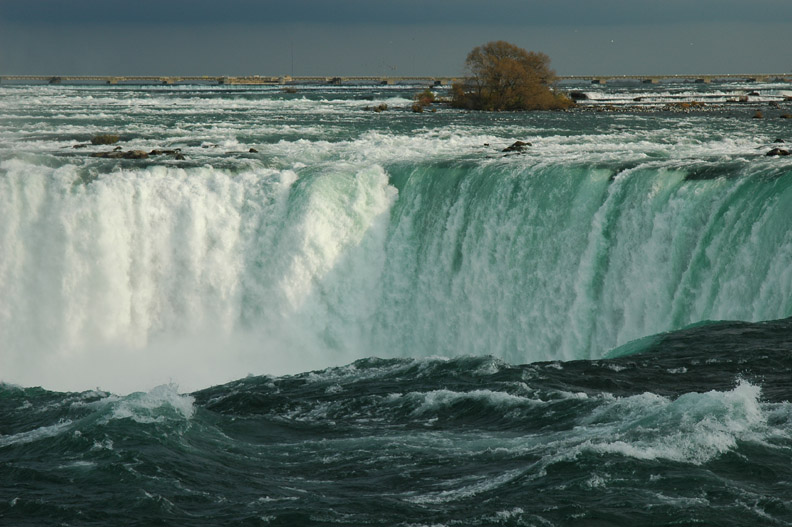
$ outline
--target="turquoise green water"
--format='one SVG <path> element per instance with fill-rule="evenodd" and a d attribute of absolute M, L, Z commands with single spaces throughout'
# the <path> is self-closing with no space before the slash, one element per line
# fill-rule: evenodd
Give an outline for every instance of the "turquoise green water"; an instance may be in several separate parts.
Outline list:
<path fill-rule="evenodd" d="M 595 113 L 474 114 L 440 108 L 437 113 L 412 114 L 406 89 L 308 89 L 289 95 L 276 89 L 6 86 L 2 98 L 0 208 L 0 296 L 7 300 L 0 316 L 3 370 L 8 381 L 73 389 L 97 386 L 130 391 L 174 380 L 189 390 L 255 373 L 284 373 L 341 364 L 367 356 L 400 357 L 492 355 L 514 363 L 557 359 L 596 358 L 631 340 L 704 320 L 768 320 L 790 316 L 790 161 L 762 155 L 789 131 L 782 119 L 756 121 L 748 107 L 691 115 L 664 112 L 624 114 Z M 186 160 L 164 155 L 138 161 L 91 158 L 114 147 L 71 148 L 100 132 L 118 132 L 123 150 L 180 149 Z M 534 143 L 525 154 L 507 155 L 500 151 L 518 138 Z M 366 109 L 383 102 L 391 108 L 381 114 Z M 783 92 L 770 84 L 765 91 L 774 96 Z"/>
<path fill-rule="evenodd" d="M 54 518 L 66 524 L 236 524 L 465 525 L 789 524 L 788 322 L 792 309 L 792 159 L 763 155 L 781 139 L 792 143 L 785 107 L 768 107 L 787 87 L 756 84 L 767 119 L 752 119 L 754 105 L 735 105 L 696 114 L 655 111 L 476 114 L 439 107 L 437 113 L 412 114 L 410 88 L 301 88 L 295 95 L 268 88 L 192 87 L 3 87 L 0 91 L 0 376 L 0 518 L 20 526 Z M 137 160 L 91 158 L 115 146 L 79 146 L 103 131 L 119 133 L 121 150 L 179 149 L 184 159 L 165 154 Z M 677 87 L 602 87 L 593 96 L 629 101 L 633 92 L 662 101 Z M 501 152 L 516 139 L 533 144 L 522 155 Z M 693 96 L 723 88 L 695 86 Z M 390 109 L 379 114 L 367 109 L 384 102 Z"/>

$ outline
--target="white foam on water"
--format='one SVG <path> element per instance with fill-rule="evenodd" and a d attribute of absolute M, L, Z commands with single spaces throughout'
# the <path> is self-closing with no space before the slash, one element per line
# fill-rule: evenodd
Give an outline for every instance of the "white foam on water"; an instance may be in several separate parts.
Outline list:
<path fill-rule="evenodd" d="M 623 343 L 703 319 L 762 320 L 787 316 L 792 288 L 792 234 L 786 233 L 788 192 L 761 196 L 754 175 L 791 166 L 792 161 L 760 156 L 770 137 L 757 122 L 736 129 L 719 116 L 687 117 L 674 128 L 655 129 L 641 116 L 612 116 L 608 131 L 573 134 L 506 116 L 483 128 L 458 119 L 405 132 L 354 126 L 350 122 L 390 119 L 362 111 L 367 105 L 410 103 L 386 92 L 375 100 L 272 98 L 270 91 L 197 98 L 185 91 L 54 87 L 0 88 L 2 108 L 32 119 L 28 125 L 1 128 L 0 146 L 0 360 L 3 380 L 73 390 L 100 385 L 123 393 L 174 381 L 188 390 L 260 373 L 281 374 L 317 369 L 373 355 L 423 357 L 491 354 L 511 362 L 595 357 Z M 122 147 L 147 149 L 183 143 L 190 169 L 159 158 L 137 164 L 93 159 L 71 148 L 70 135 L 86 137 L 106 127 L 83 119 L 93 112 L 138 116 L 126 131 L 133 135 Z M 686 182 L 688 170 L 716 167 L 726 163 L 745 178 Z M 523 155 L 505 155 L 500 150 L 519 138 L 535 144 Z M 399 169 L 408 180 L 401 196 L 388 178 Z M 69 119 L 50 140 L 51 112 Z M 260 154 L 237 159 L 226 150 L 245 151 L 255 141 Z M 187 113 L 208 115 L 197 123 L 177 118 Z M 281 137 L 284 133 L 310 135 L 299 139 Z M 320 113 L 320 123 L 304 119 Z"/>
<path fill-rule="evenodd" d="M 784 88 L 788 88 L 786 83 L 760 82 L 762 83 L 731 82 L 727 83 L 716 83 L 708 85 L 696 84 L 694 88 L 689 84 L 681 83 L 650 85 L 611 85 L 595 87 L 590 86 L 571 89 L 585 94 L 588 98 L 577 102 L 584 106 L 593 104 L 638 105 L 642 106 L 651 105 L 661 106 L 670 103 L 698 101 L 707 104 L 720 104 L 739 101 L 741 97 L 748 96 L 749 102 L 758 104 L 784 100 Z"/>
<path fill-rule="evenodd" d="M 63 470 L 74 469 L 83 470 L 87 470 L 95 468 L 98 464 L 94 462 L 79 460 L 60 465 L 56 468 Z"/>
<path fill-rule="evenodd" d="M 276 373 L 303 371 L 307 365 L 321 367 L 363 357 L 360 319 L 370 318 L 384 256 L 382 248 L 387 233 L 388 213 L 397 193 L 380 167 L 326 177 L 296 198 L 300 213 L 289 219 L 291 190 L 299 180 L 295 172 L 267 170 L 233 175 L 207 168 L 189 171 L 160 167 L 107 174 L 87 187 L 75 182 L 75 166 L 48 169 L 18 161 L 5 162 L 0 234 L 0 288 L 6 301 L 0 307 L 0 337 L 4 377 L 28 384 L 40 383 L 59 390 L 101 385 L 123 392 L 174 380 L 190 389 L 266 371 Z M 337 357 L 323 354 L 329 347 L 350 351 Z M 352 346 L 336 346 L 337 338 Z"/>
<path fill-rule="evenodd" d="M 788 403 L 762 403 L 760 386 L 741 381 L 730 391 L 690 392 L 673 399 L 650 393 L 624 397 L 617 397 L 607 394 L 596 397 L 580 408 L 586 415 L 574 418 L 575 425 L 565 430 L 538 430 L 517 436 L 462 434 L 452 439 L 438 437 L 437 441 L 450 441 L 458 457 L 479 455 L 483 452 L 493 455 L 538 457 L 539 461 L 528 463 L 518 471 L 506 473 L 496 486 L 517 477 L 540 478 L 545 476 L 549 466 L 559 462 L 580 461 L 581 456 L 613 456 L 645 461 L 669 461 L 694 465 L 703 465 L 737 449 L 741 443 L 748 443 L 784 452 L 792 433 L 792 405 Z M 477 493 L 478 485 L 450 479 L 446 484 L 449 489 L 418 498 L 428 503 L 438 503 Z M 610 481 L 608 473 L 598 471 L 579 483 L 586 488 L 606 487 Z M 505 415 L 509 412 L 502 406 L 493 408 L 494 413 Z M 654 482 L 662 476 L 652 476 Z"/>
<path fill-rule="evenodd" d="M 85 405 L 106 414 L 98 423 L 106 424 L 111 421 L 129 419 L 142 424 L 149 424 L 173 419 L 184 420 L 190 420 L 195 413 L 194 400 L 192 396 L 180 394 L 178 386 L 172 384 L 158 386 L 147 392 L 136 392 L 123 397 L 114 395 L 93 403 Z M 112 451 L 112 441 L 108 444 L 95 444 L 93 448 L 104 448 Z"/>
<path fill-rule="evenodd" d="M 650 393 L 622 398 L 614 398 L 611 403 L 603 405 L 581 421 L 577 430 L 585 441 L 580 444 L 580 449 L 647 460 L 662 459 L 699 465 L 736 448 L 738 441 L 763 442 L 772 432 L 768 426 L 767 411 L 760 402 L 761 388 L 741 380 L 733 390 L 726 392 L 687 393 L 673 400 Z"/>
<path fill-rule="evenodd" d="M 404 397 L 412 402 L 416 407 L 411 413 L 417 417 L 429 413 L 442 413 L 454 405 L 460 403 L 483 403 L 501 412 L 514 408 L 542 404 L 538 400 L 517 396 L 504 392 L 488 390 L 475 390 L 467 392 L 457 392 L 443 389 L 427 392 L 406 394 Z"/>
<path fill-rule="evenodd" d="M 0 435 L 0 448 L 15 445 L 19 445 L 31 443 L 44 439 L 58 436 L 67 431 L 72 427 L 72 420 L 64 420 L 54 425 L 40 427 L 32 430 L 9 435 Z"/>
<path fill-rule="evenodd" d="M 535 224 L 533 236 L 560 241 L 587 234 L 584 256 L 558 248 L 560 256 L 538 259 L 529 242 L 512 247 L 527 218 L 505 209 L 509 195 L 477 205 L 466 181 L 425 253 L 416 253 L 417 221 L 424 221 L 409 201 L 402 204 L 400 223 L 394 228 L 390 215 L 399 195 L 382 167 L 363 156 L 351 161 L 320 161 L 292 170 L 257 169 L 235 174 L 207 167 L 186 170 L 161 166 L 105 173 L 89 185 L 79 184 L 80 167 L 72 165 L 50 168 L 21 160 L 5 161 L 0 202 L 0 289 L 9 301 L 0 305 L 0 341 L 9 352 L 1 358 L 8 380 L 71 389 L 100 385 L 123 391 L 140 390 L 139 379 L 146 378 L 152 387 L 172 379 L 191 389 L 256 373 L 288 373 L 343 363 L 375 353 L 431 355 L 491 353 L 513 361 L 579 357 L 582 349 L 596 351 L 674 327 L 677 311 L 693 306 L 688 318 L 777 318 L 784 315 L 784 285 L 792 280 L 784 258 L 792 249 L 792 238 L 773 243 L 766 275 L 748 272 L 765 241 L 760 226 L 782 223 L 781 209 L 762 199 L 763 212 L 750 227 L 736 213 L 719 220 L 735 226 L 718 231 L 708 247 L 698 247 L 712 214 L 750 183 L 747 178 L 735 184 L 724 179 L 684 185 L 681 171 L 653 169 L 648 175 L 639 168 L 622 172 L 609 184 L 609 171 L 589 171 L 570 208 L 568 232 Z M 668 261 L 667 247 L 674 236 L 724 269 L 706 276 L 701 295 L 686 299 L 695 270 Z M 384 160 L 407 148 L 417 158 L 436 155 L 443 142 L 459 136 L 396 139 L 372 132 L 359 141 L 376 144 L 376 159 Z M 568 278 L 569 292 L 533 290 L 532 297 L 548 300 L 526 304 L 515 292 L 556 282 L 559 272 Z M 732 235 L 750 228 L 748 242 L 730 260 L 712 256 L 733 246 Z M 647 216 L 619 203 L 633 189 L 654 213 Z M 500 159 L 503 182 L 521 177 L 523 162 Z M 301 146 L 331 160 L 338 145 L 307 142 Z M 542 279 L 514 273 L 513 258 L 527 262 Z M 468 230 L 469 211 L 488 210 L 478 231 Z M 552 323 L 561 312 L 571 314 L 571 332 Z M 613 255 L 603 277 L 596 257 L 607 250 Z M 596 192 L 609 193 L 598 210 L 587 210 Z M 620 232 L 614 245 L 604 233 L 615 224 Z M 460 247 L 466 256 L 456 274 L 451 274 Z M 695 207 L 701 196 L 712 196 L 710 208 Z M 438 316 L 450 325 L 438 335 Z M 518 288 L 502 292 L 504 278 Z M 717 280 L 722 286 L 713 299 L 709 294 Z M 532 336 L 529 340 L 512 341 L 515 333 Z M 592 317 L 594 305 L 607 316 Z"/>
<path fill-rule="evenodd" d="M 456 487 L 434 492 L 430 492 L 417 496 L 404 498 L 408 501 L 418 504 L 436 504 L 447 503 L 472 497 L 484 492 L 488 492 L 507 485 L 512 481 L 524 474 L 522 468 L 503 472 L 497 475 L 479 476 L 473 476 L 443 482 L 443 486 L 450 487 Z"/>
<path fill-rule="evenodd" d="M 516 507 L 509 510 L 505 510 L 497 511 L 494 518 L 497 521 L 503 521 L 518 518 L 525 513 L 523 509 L 518 507 Z"/>

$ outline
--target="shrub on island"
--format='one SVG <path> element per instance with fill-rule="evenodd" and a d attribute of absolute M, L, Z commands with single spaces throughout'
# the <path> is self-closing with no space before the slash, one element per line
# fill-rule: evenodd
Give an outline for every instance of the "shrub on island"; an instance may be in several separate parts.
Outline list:
<path fill-rule="evenodd" d="M 417 94 L 413 97 L 414 102 L 412 106 L 412 111 L 418 113 L 422 113 L 426 107 L 430 106 L 436 100 L 435 95 L 428 87 L 424 91 Z"/>
<path fill-rule="evenodd" d="M 501 110 L 545 110 L 569 108 L 575 104 L 568 96 L 552 90 L 556 79 L 554 71 L 549 67 L 550 59 L 545 53 L 529 52 L 505 41 L 497 41 L 478 46 L 469 53 L 466 60 L 466 68 L 468 75 L 463 82 L 452 84 L 452 106 L 465 109 L 494 111 Z"/>

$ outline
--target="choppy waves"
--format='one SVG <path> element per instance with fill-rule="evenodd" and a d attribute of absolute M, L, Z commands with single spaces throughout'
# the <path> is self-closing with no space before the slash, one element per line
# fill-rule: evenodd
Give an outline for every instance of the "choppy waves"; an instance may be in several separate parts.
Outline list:
<path fill-rule="evenodd" d="M 243 523 L 281 524 L 412 525 L 417 521 L 446 525 L 538 524 L 565 525 L 575 522 L 621 523 L 626 511 L 643 524 L 668 525 L 686 521 L 732 525 L 787 522 L 792 515 L 787 497 L 788 457 L 792 442 L 792 413 L 788 389 L 788 320 L 771 324 L 707 325 L 659 337 L 641 353 L 609 360 L 536 363 L 517 367 L 491 357 L 451 359 L 365 359 L 345 366 L 294 375 L 250 377 L 185 396 L 169 385 L 123 397 L 95 391 L 69 394 L 0 385 L 0 461 L 4 467 L 1 478 L 11 493 L 0 505 L 0 516 L 19 525 L 34 525 L 45 517 L 82 525 L 98 521 L 124 524 Z M 18 483 L 40 481 L 38 499 Z"/>

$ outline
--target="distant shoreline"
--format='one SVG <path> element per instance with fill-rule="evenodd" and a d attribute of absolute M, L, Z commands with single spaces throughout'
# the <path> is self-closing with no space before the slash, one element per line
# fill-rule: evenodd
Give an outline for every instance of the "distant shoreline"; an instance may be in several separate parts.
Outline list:
<path fill-rule="evenodd" d="M 259 75 L 243 76 L 209 75 L 62 75 L 0 75 L 0 84 L 94 84 L 123 85 L 152 84 L 175 85 L 205 84 L 266 86 L 301 85 L 307 84 L 352 86 L 377 84 L 384 85 L 424 85 L 445 86 L 462 79 L 462 75 L 412 76 L 359 76 L 351 75 L 329 76 L 263 76 Z M 756 74 L 696 74 L 642 75 L 559 75 L 556 80 L 561 83 L 575 82 L 599 85 L 617 82 L 636 82 L 642 84 L 657 84 L 671 82 L 689 82 L 699 84 L 730 82 L 792 82 L 792 73 L 760 73 Z"/>

